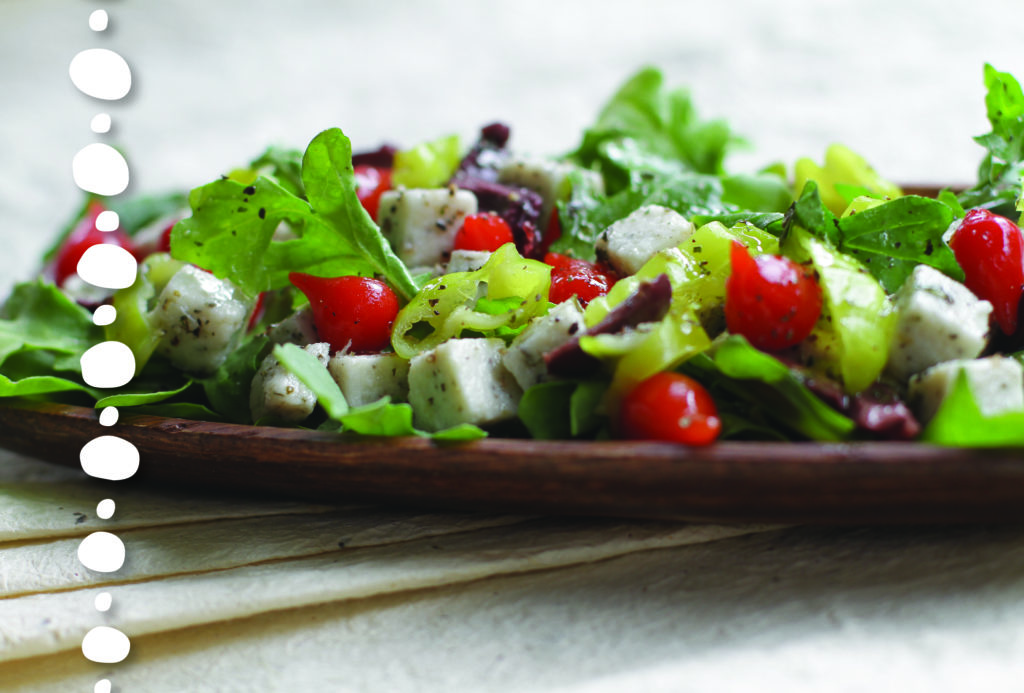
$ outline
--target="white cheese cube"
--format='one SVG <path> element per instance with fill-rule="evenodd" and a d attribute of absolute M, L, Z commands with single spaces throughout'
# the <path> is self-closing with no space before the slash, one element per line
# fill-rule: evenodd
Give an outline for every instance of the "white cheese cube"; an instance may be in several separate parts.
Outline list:
<path fill-rule="evenodd" d="M 192 374 L 202 376 L 211 374 L 224 362 L 247 325 L 252 305 L 230 281 L 220 279 L 192 265 L 187 265 L 173 275 L 159 296 L 153 313 L 154 327 L 163 333 L 157 352 L 168 358 L 175 367 Z"/>
<path fill-rule="evenodd" d="M 600 175 L 595 172 L 583 170 L 571 163 L 536 157 L 511 157 L 502 163 L 498 171 L 499 183 L 524 187 L 536 192 L 541 196 L 543 203 L 540 220 L 542 225 L 546 225 L 557 202 L 568 200 L 572 190 L 569 176 L 572 172 L 578 170 L 595 181 L 599 190 L 604 189 Z"/>
<path fill-rule="evenodd" d="M 547 379 L 547 368 L 543 356 L 570 340 L 573 336 L 586 329 L 583 318 L 583 312 L 577 300 L 573 298 L 553 307 L 546 315 L 536 318 L 514 339 L 504 356 L 503 363 L 512 374 L 521 388 L 526 389 Z"/>
<path fill-rule="evenodd" d="M 483 425 L 513 418 L 517 415 L 518 405 L 522 392 L 512 376 L 501 363 L 505 345 L 500 338 L 482 339 L 452 339 L 427 352 L 417 355 L 411 360 L 409 372 L 409 401 L 416 414 L 416 425 L 428 431 L 436 431 L 464 423 Z"/>
<path fill-rule="evenodd" d="M 405 402 L 408 397 L 408 380 L 409 362 L 395 354 L 349 354 L 339 352 L 332 357 L 328 365 L 330 373 L 339 386 L 349 405 L 355 407 L 375 402 L 385 396 L 390 396 L 392 402 Z"/>
<path fill-rule="evenodd" d="M 661 250 L 677 246 L 689 238 L 695 230 L 694 225 L 684 217 L 673 210 L 657 205 L 649 205 L 638 209 L 625 218 L 615 222 L 602 233 L 597 242 L 596 249 L 599 258 L 606 260 L 620 275 L 633 275 L 652 257 Z"/>
<path fill-rule="evenodd" d="M 886 372 L 903 383 L 911 376 L 939 363 L 956 359 L 973 359 L 983 351 L 987 342 L 991 304 L 978 298 L 962 284 L 929 266 L 919 265 L 895 295 L 894 300 L 898 320 L 892 343 Z"/>
<path fill-rule="evenodd" d="M 277 344 L 293 343 L 303 346 L 317 342 L 318 337 L 311 309 L 308 306 L 297 311 L 280 322 L 272 324 L 267 330 L 266 334 L 272 343 Z"/>
<path fill-rule="evenodd" d="M 484 266 L 492 254 L 487 251 L 481 251 L 457 249 L 452 251 L 450 259 L 446 268 L 445 273 L 465 272 L 476 271 Z"/>
<path fill-rule="evenodd" d="M 306 419 L 313 411 L 317 402 L 315 394 L 281 364 L 273 354 L 269 354 L 263 361 L 252 382 L 250 392 L 250 409 L 254 422 L 266 417 L 271 417 L 289 422 L 297 422 Z M 330 352 L 330 345 L 324 342 L 305 346 L 304 350 L 315 357 L 322 365 L 327 366 Z"/>
<path fill-rule="evenodd" d="M 982 413 L 987 416 L 1007 411 L 1024 409 L 1024 369 L 1016 359 L 998 356 L 993 356 L 980 359 L 951 361 L 939 364 L 911 378 L 909 386 L 909 400 L 915 411 L 923 422 L 930 420 L 938 410 L 942 402 L 950 393 L 960 372 L 964 370 L 971 391 Z"/>
<path fill-rule="evenodd" d="M 455 234 L 461 226 L 465 216 L 476 213 L 478 208 L 476 197 L 472 192 L 451 187 L 442 189 L 410 189 L 385 192 L 381 197 L 379 209 L 379 222 L 382 233 L 388 240 L 399 257 L 410 267 L 431 265 L 445 261 L 452 251 Z"/>

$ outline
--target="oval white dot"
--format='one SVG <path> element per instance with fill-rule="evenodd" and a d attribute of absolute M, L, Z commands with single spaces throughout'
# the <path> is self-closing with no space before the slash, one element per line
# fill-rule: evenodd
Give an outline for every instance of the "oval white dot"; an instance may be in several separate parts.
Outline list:
<path fill-rule="evenodd" d="M 109 132 L 112 125 L 112 121 L 110 115 L 106 113 L 99 113 L 91 119 L 90 128 L 94 133 L 101 134 L 105 134 Z"/>
<path fill-rule="evenodd" d="M 111 499 L 104 499 L 97 504 L 96 513 L 100 519 L 110 519 L 114 514 L 116 507 L 115 501 Z"/>
<path fill-rule="evenodd" d="M 84 191 L 106 196 L 117 195 L 127 189 L 130 177 L 127 161 L 115 148 L 102 143 L 93 143 L 80 150 L 72 160 L 72 173 L 76 185 Z"/>
<path fill-rule="evenodd" d="M 88 385 L 98 388 L 115 388 L 125 385 L 133 378 L 135 371 L 135 361 L 133 353 L 129 347 L 121 342 L 115 341 L 106 341 L 95 345 L 82 354 L 80 361 L 83 379 Z"/>
<path fill-rule="evenodd" d="M 99 419 L 100 424 L 107 427 L 112 426 L 117 423 L 119 417 L 119 413 L 116 407 L 111 406 L 107 406 L 100 412 Z"/>
<path fill-rule="evenodd" d="M 107 573 L 119 570 L 123 565 L 125 558 L 125 547 L 120 538 L 110 532 L 98 531 L 90 534 L 83 539 L 78 548 L 78 557 L 80 561 L 86 568 L 98 572 Z"/>
<path fill-rule="evenodd" d="M 127 95 L 131 88 L 132 79 L 130 67 L 121 55 L 108 49 L 84 49 L 72 59 L 69 69 L 70 78 L 76 87 L 88 96 L 104 100 L 118 100 Z"/>
<path fill-rule="evenodd" d="M 105 326 L 113 323 L 116 318 L 117 314 L 116 308 L 113 305 L 105 304 L 96 308 L 93 315 L 93 321 L 96 326 Z"/>
<path fill-rule="evenodd" d="M 111 243 L 100 243 L 87 248 L 78 262 L 77 269 L 79 277 L 89 284 L 102 288 L 117 290 L 130 287 L 135 282 L 138 265 L 134 256 L 126 249 Z"/>
<path fill-rule="evenodd" d="M 91 661 L 99 663 L 117 663 L 122 661 L 127 657 L 130 650 L 130 642 L 127 636 L 117 629 L 106 626 L 97 626 L 87 632 L 82 641 L 82 651 L 84 656 Z"/>
<path fill-rule="evenodd" d="M 97 681 L 94 687 L 94 693 L 111 693 L 112 687 L 110 680 L 106 679 L 102 679 Z"/>
<path fill-rule="evenodd" d="M 117 229 L 119 225 L 119 216 L 117 212 L 110 210 L 103 210 L 97 217 L 95 223 L 96 228 L 100 231 L 105 232 L 113 231 Z"/>
<path fill-rule="evenodd" d="M 103 592 L 95 596 L 94 605 L 97 611 L 104 612 L 109 611 L 112 605 L 112 595 L 108 592 Z"/>
<path fill-rule="evenodd" d="M 127 479 L 134 475 L 138 470 L 140 462 L 140 456 L 137 448 L 130 442 L 115 436 L 98 436 L 84 445 L 80 452 L 80 462 L 83 469 L 89 476 L 100 479 L 115 481 Z"/>
<path fill-rule="evenodd" d="M 101 32 L 107 29 L 109 19 L 106 11 L 101 9 L 93 11 L 90 15 L 88 22 L 90 29 L 97 32 Z"/>

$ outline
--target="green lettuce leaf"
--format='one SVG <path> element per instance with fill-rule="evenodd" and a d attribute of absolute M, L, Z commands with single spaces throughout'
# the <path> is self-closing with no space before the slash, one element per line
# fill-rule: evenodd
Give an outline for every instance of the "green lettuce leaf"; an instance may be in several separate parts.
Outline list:
<path fill-rule="evenodd" d="M 0 321 L 0 366 L 13 355 L 26 351 L 43 350 L 56 357 L 67 357 L 60 360 L 60 369 L 80 373 L 78 358 L 88 349 L 103 340 L 102 330 L 94 324 L 90 312 L 75 303 L 53 285 L 40 281 L 17 284 L 3 307 L 3 317 Z"/>

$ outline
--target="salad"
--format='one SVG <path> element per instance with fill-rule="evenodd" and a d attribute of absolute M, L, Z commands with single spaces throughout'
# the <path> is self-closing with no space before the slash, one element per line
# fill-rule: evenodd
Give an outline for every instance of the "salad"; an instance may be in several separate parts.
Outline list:
<path fill-rule="evenodd" d="M 1024 445 L 1024 336 L 1020 299 L 1024 284 L 1024 239 L 1016 222 L 1024 205 L 1024 94 L 1013 76 L 984 66 L 990 133 L 974 138 L 985 150 L 974 187 L 927 196 L 905 194 L 844 145 L 831 145 L 820 165 L 808 157 L 745 174 L 725 168 L 727 153 L 742 140 L 722 121 L 699 118 L 686 91 L 666 89 L 657 69 L 643 68 L 612 96 L 574 149 L 558 157 L 529 157 L 514 149 L 509 126 L 489 123 L 467 148 L 456 136 L 356 153 L 340 128 L 320 132 L 303 151 L 271 147 L 247 165 L 185 194 L 86 200 L 44 259 L 40 278 L 15 286 L 0 319 L 0 396 L 44 399 L 177 417 L 334 430 L 343 436 L 423 436 L 454 442 L 490 436 L 548 439 L 654 439 L 702 446 L 718 440 L 910 440 L 973 446 Z M 86 249 L 98 243 L 118 243 L 140 261 L 134 285 L 111 292 L 84 284 L 75 270 Z M 135 361 L 135 377 L 124 387 L 101 391 L 83 381 L 80 358 L 89 347 L 106 340 L 127 344 Z M 119 229 L 100 232 L 96 221 L 106 209 L 118 212 Z M 99 327 L 92 311 L 112 305 L 117 319 Z"/>

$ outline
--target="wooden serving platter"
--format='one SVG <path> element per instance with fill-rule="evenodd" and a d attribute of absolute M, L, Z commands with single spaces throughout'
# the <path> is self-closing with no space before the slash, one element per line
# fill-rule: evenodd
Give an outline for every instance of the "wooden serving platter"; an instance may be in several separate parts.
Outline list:
<path fill-rule="evenodd" d="M 630 517 L 725 522 L 752 521 L 833 523 L 947 523 L 1024 520 L 1024 449 L 953 449 L 914 443 L 754 443 L 724 442 L 698 449 L 669 444 L 634 442 L 552 442 L 490 438 L 466 444 L 440 445 L 423 439 L 388 439 L 352 442 L 332 433 L 205 422 L 126 414 L 112 429 L 101 426 L 94 409 L 66 405 L 12 401 L 0 403 L 0 446 L 55 463 L 77 466 L 81 447 L 97 435 L 114 434 L 132 442 L 142 454 L 139 473 L 130 481 L 109 484 L 152 484 L 343 502 L 365 502 L 455 510 Z"/>

